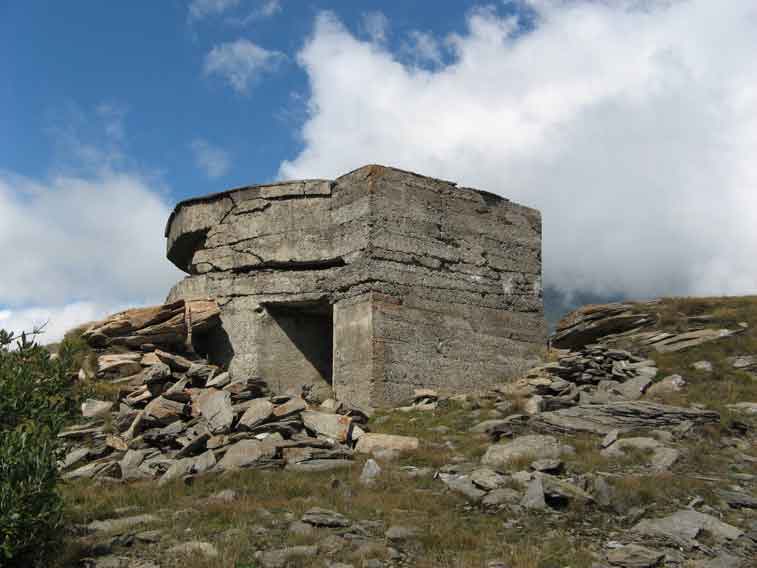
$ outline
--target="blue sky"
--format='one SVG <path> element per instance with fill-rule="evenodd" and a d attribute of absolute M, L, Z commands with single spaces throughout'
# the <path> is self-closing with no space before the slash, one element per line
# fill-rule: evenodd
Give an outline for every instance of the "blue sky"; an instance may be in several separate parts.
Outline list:
<path fill-rule="evenodd" d="M 0 284 L 0 327 L 22 329 L 48 319 L 50 340 L 72 325 L 125 307 L 161 301 L 182 274 L 165 260 L 162 228 L 173 204 L 187 197 L 280 178 L 333 177 L 367 163 L 382 163 L 492 191 L 543 211 L 544 285 L 566 297 L 651 297 L 663 294 L 757 294 L 757 161 L 757 5 L 751 0 L 608 0 L 500 0 L 460 2 L 257 0 L 180 0 L 119 2 L 10 0 L 0 3 L 0 249 L 6 270 Z"/>
<path fill-rule="evenodd" d="M 366 25 L 372 14 L 383 13 L 393 24 L 386 41 L 391 49 L 400 49 L 404 33 L 418 29 L 439 34 L 465 30 L 465 13 L 475 4 L 463 2 L 438 3 L 438 9 L 428 10 L 423 2 L 280 1 L 269 15 L 263 12 L 266 2 L 239 1 L 220 11 L 225 2 L 206 2 L 208 13 L 193 18 L 188 2 L 173 0 L 162 1 L 110 2 L 76 0 L 72 2 L 4 2 L 0 8 L 0 51 L 6 79 L 0 88 L 0 168 L 35 177 L 48 168 L 76 165 L 64 161 L 71 158 L 59 146 L 58 129 L 78 128 L 79 135 L 95 142 L 104 135 L 97 109 L 109 105 L 123 122 L 122 150 L 143 169 L 154 172 L 169 187 L 172 200 L 277 177 L 280 161 L 295 157 L 302 146 L 298 132 L 307 112 L 307 76 L 295 60 L 319 13 L 330 10 L 361 37 L 369 37 Z M 283 54 L 273 69 L 254 73 L 246 92 L 240 93 L 218 76 L 203 71 L 206 58 L 213 47 L 241 39 L 247 40 L 269 51 Z M 211 177 L 197 162 L 191 141 L 202 141 L 228 155 L 228 166 L 214 170 Z"/>

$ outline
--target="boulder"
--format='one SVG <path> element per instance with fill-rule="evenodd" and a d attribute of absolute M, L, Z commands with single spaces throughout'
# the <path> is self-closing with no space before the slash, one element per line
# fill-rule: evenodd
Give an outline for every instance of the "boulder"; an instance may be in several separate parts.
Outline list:
<path fill-rule="evenodd" d="M 374 433 L 364 433 L 358 440 L 355 450 L 360 453 L 372 454 L 378 451 L 383 451 L 387 450 L 400 452 L 405 451 L 412 451 L 418 449 L 419 445 L 419 438 L 405 436 Z"/>
<path fill-rule="evenodd" d="M 557 433 L 576 433 L 585 432 L 604 435 L 615 429 L 624 432 L 639 429 L 674 427 L 684 422 L 699 424 L 719 422 L 720 417 L 717 412 L 692 408 L 679 407 L 644 401 L 630 401 L 601 404 L 580 405 L 559 410 L 544 412 L 532 418 L 530 424 L 537 429 Z"/>
<path fill-rule="evenodd" d="M 637 534 L 652 537 L 663 538 L 685 549 L 692 549 L 700 546 L 696 540 L 705 530 L 708 537 L 717 542 L 723 542 L 736 539 L 745 534 L 740 529 L 721 521 L 713 516 L 690 509 L 685 509 L 676 512 L 666 517 L 655 519 L 645 519 L 636 524 L 631 530 Z"/>
<path fill-rule="evenodd" d="M 526 460 L 558 458 L 567 453 L 573 453 L 574 449 L 570 446 L 560 443 L 554 436 L 538 435 L 525 435 L 505 443 L 491 445 L 481 459 L 481 464 L 497 467 L 505 466 L 515 461 Z"/>

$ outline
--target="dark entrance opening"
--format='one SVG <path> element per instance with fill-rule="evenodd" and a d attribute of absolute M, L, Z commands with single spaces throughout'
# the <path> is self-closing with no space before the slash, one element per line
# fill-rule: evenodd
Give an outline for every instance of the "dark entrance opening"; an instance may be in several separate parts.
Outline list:
<path fill-rule="evenodd" d="M 316 302 L 266 303 L 264 306 L 271 318 L 264 334 L 265 341 L 263 362 L 265 378 L 281 389 L 323 382 L 332 384 L 333 362 L 333 314 L 332 307 L 326 300 Z"/>

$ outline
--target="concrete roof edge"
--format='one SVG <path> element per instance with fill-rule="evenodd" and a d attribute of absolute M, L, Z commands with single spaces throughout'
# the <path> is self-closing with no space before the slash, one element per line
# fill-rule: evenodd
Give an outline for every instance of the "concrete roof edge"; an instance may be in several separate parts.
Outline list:
<path fill-rule="evenodd" d="M 164 232 L 164 237 L 168 236 L 170 227 L 173 219 L 181 207 L 197 203 L 207 202 L 222 198 L 239 191 L 250 189 L 279 186 L 284 185 L 291 185 L 299 183 L 312 182 L 332 182 L 335 180 L 316 178 L 290 180 L 261 184 L 248 185 L 237 187 L 222 191 L 189 198 L 177 202 L 167 220 Z"/>

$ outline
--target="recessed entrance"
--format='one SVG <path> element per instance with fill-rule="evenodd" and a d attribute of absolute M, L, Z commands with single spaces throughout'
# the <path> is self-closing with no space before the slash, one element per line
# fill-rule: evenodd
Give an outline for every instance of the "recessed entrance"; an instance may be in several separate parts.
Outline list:
<path fill-rule="evenodd" d="M 269 303 L 263 304 L 267 314 L 261 345 L 261 369 L 263 376 L 275 390 L 282 392 L 288 388 L 297 388 L 307 384 L 326 383 L 331 385 L 333 373 L 333 316 L 332 307 L 326 300 L 316 302 L 301 302 Z"/>

